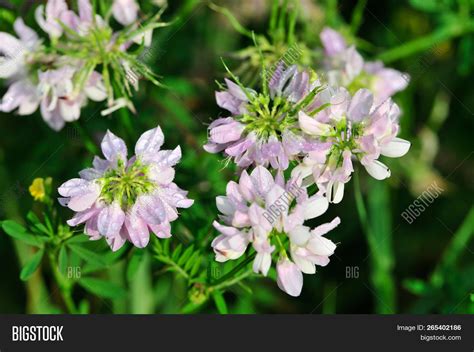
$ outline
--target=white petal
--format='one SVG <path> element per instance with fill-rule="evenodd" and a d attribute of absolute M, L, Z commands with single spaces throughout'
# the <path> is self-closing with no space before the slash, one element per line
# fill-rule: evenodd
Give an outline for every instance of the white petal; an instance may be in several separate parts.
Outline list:
<path fill-rule="evenodd" d="M 218 209 L 222 214 L 226 215 L 230 215 L 234 214 L 235 210 L 235 208 L 233 204 L 229 199 L 228 197 L 224 196 L 220 196 L 216 197 L 216 205 Z"/>
<path fill-rule="evenodd" d="M 298 226 L 297 226 L 288 233 L 289 237 L 292 244 L 299 246 L 305 246 L 305 245 L 309 239 L 310 239 L 311 235 L 309 227 L 300 225 Z"/>
<path fill-rule="evenodd" d="M 120 207 L 118 203 L 115 202 L 110 205 L 105 207 L 99 214 L 98 219 L 98 229 L 100 233 L 104 236 L 109 237 L 113 237 L 119 234 L 125 219 L 125 214 Z"/>
<path fill-rule="evenodd" d="M 305 112 L 299 111 L 298 118 L 300 127 L 305 133 L 316 136 L 326 136 L 330 131 L 332 127 L 328 124 L 322 123 L 304 113 Z"/>
<path fill-rule="evenodd" d="M 292 252 L 292 258 L 294 262 L 303 273 L 308 274 L 315 274 L 316 272 L 316 268 L 314 264 L 310 261 L 301 256 L 297 255 Z"/>
<path fill-rule="evenodd" d="M 125 220 L 125 225 L 129 235 L 131 241 L 136 247 L 141 248 L 146 247 L 150 239 L 149 232 L 148 228 L 145 222 L 139 217 L 134 214 L 127 216 Z"/>
<path fill-rule="evenodd" d="M 411 145 L 409 141 L 399 138 L 394 138 L 392 141 L 385 145 L 381 147 L 381 154 L 390 157 L 394 158 L 403 156 L 404 155 L 409 151 Z"/>
<path fill-rule="evenodd" d="M 107 160 L 114 161 L 118 157 L 123 161 L 125 161 L 127 156 L 127 150 L 125 142 L 120 138 L 115 135 L 108 130 L 101 143 L 101 148 L 103 153 Z"/>
<path fill-rule="evenodd" d="M 378 180 L 382 180 L 387 178 L 390 177 L 391 173 L 389 168 L 378 160 L 376 160 L 364 166 L 369 174 L 373 177 Z"/>
<path fill-rule="evenodd" d="M 338 204 L 343 199 L 344 191 L 344 183 L 336 181 L 330 181 L 328 185 L 327 193 L 327 197 L 330 203 Z"/>
<path fill-rule="evenodd" d="M 250 176 L 252 180 L 254 186 L 257 192 L 261 194 L 266 194 L 271 189 L 274 184 L 274 180 L 272 175 L 271 174 L 267 169 L 262 166 L 257 166 L 252 172 Z"/>
<path fill-rule="evenodd" d="M 313 196 L 303 203 L 304 209 L 304 216 L 305 220 L 311 219 L 319 216 L 326 212 L 328 208 L 329 204 L 327 198 L 320 196 Z"/>
<path fill-rule="evenodd" d="M 91 183 L 88 191 L 80 195 L 74 196 L 69 200 L 68 206 L 71 210 L 78 211 L 83 211 L 90 208 L 94 204 L 98 198 L 100 194 L 100 188 L 96 183 Z"/>
<path fill-rule="evenodd" d="M 287 259 L 280 259 L 277 265 L 277 283 L 280 289 L 292 296 L 295 297 L 299 296 L 301 292 L 303 284 L 303 277 L 302 273 L 295 264 Z"/>
<path fill-rule="evenodd" d="M 165 168 L 158 166 L 155 164 L 150 164 L 149 169 L 149 178 L 155 182 L 162 185 L 168 185 L 173 181 L 175 174 L 175 170 L 171 167 L 165 167 Z"/>
<path fill-rule="evenodd" d="M 329 256 L 333 254 L 336 248 L 336 245 L 330 240 L 324 237 L 320 236 L 314 236 L 308 243 L 307 248 L 316 255 L 321 256 Z"/>
<path fill-rule="evenodd" d="M 23 64 L 24 47 L 18 39 L 8 33 L 0 32 L 0 78 L 7 78 L 11 77 L 17 73 L 22 68 Z"/>
<path fill-rule="evenodd" d="M 352 99 L 347 113 L 349 119 L 355 122 L 361 122 L 364 118 L 368 116 L 373 103 L 373 96 L 371 92 L 367 89 L 359 89 L 355 94 Z"/>
<path fill-rule="evenodd" d="M 151 130 L 147 131 L 142 134 L 137 142 L 135 147 L 135 151 L 136 155 L 139 155 L 159 152 L 160 148 L 163 144 L 164 140 L 164 136 L 162 131 L 159 126 Z"/>

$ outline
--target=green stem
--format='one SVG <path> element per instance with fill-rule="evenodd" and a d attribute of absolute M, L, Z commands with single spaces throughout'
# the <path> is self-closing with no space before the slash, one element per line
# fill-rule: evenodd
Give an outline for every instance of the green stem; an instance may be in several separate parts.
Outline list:
<path fill-rule="evenodd" d="M 94 142 L 92 138 L 86 130 L 79 122 L 74 122 L 74 126 L 78 132 L 86 148 L 90 153 L 94 154 L 98 154 L 98 148 Z"/>
<path fill-rule="evenodd" d="M 62 297 L 68 312 L 68 313 L 72 314 L 76 314 L 78 311 L 73 300 L 72 295 L 72 287 L 65 279 L 63 275 L 60 271 L 57 259 L 56 251 L 49 251 L 49 257 L 50 265 L 53 272 L 53 275 Z"/>
<path fill-rule="evenodd" d="M 128 108 L 122 108 L 118 110 L 119 116 L 122 123 L 124 125 L 129 137 L 132 141 L 134 137 L 134 129 L 133 125 Z"/>
<path fill-rule="evenodd" d="M 363 14 L 365 8 L 367 3 L 367 0 L 359 0 L 357 3 L 356 7 L 354 8 L 350 26 L 351 26 L 351 32 L 355 35 L 358 31 L 362 22 Z"/>
<path fill-rule="evenodd" d="M 416 53 L 425 51 L 431 49 L 442 42 L 465 34 L 470 32 L 474 32 L 474 21 L 467 22 L 463 21 L 459 21 L 458 23 L 437 30 L 426 36 L 410 41 L 399 46 L 388 50 L 379 55 L 378 58 L 386 63 L 389 63 L 415 54 Z"/>
<path fill-rule="evenodd" d="M 209 291 L 218 290 L 232 286 L 236 284 L 253 274 L 253 270 L 251 267 L 250 269 L 235 277 L 227 281 L 225 281 L 219 284 L 212 286 L 209 287 Z"/>
<path fill-rule="evenodd" d="M 437 287 L 441 287 L 445 280 L 445 275 L 450 269 L 454 267 L 455 262 L 460 258 L 462 254 L 466 249 L 470 241 L 474 234 L 474 207 L 472 207 L 461 225 L 453 235 L 452 239 L 446 248 L 440 262 L 438 264 L 430 277 L 430 282 Z"/>
<path fill-rule="evenodd" d="M 376 312 L 384 314 L 388 313 L 393 314 L 396 308 L 396 300 L 395 281 L 392 272 L 394 262 L 391 239 L 392 235 L 390 211 L 389 210 L 389 201 L 387 185 L 380 181 L 372 181 L 369 196 L 369 212 L 367 211 L 361 191 L 358 170 L 356 170 L 354 177 L 354 187 L 356 206 L 361 224 L 367 239 L 371 261 L 371 282 L 375 292 L 374 296 L 374 300 L 376 304 Z M 368 215 L 370 212 L 370 219 Z"/>
<path fill-rule="evenodd" d="M 224 282 L 230 278 L 231 278 L 238 272 L 248 264 L 253 261 L 256 255 L 256 253 L 251 253 L 247 258 L 225 275 L 223 276 L 214 283 L 214 287 Z"/>

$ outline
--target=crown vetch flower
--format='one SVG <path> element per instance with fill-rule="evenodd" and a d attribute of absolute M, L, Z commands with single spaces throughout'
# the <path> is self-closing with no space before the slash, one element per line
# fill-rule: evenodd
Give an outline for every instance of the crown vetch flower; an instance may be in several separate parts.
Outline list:
<path fill-rule="evenodd" d="M 135 43 L 145 46 L 151 45 L 152 30 L 165 24 L 157 22 L 161 13 L 136 24 L 138 7 L 137 2 L 124 0 L 114 2 L 112 12 L 119 22 L 127 26 L 115 32 L 107 21 L 95 12 L 90 0 L 77 0 L 78 13 L 72 11 L 65 0 L 48 0 L 46 4 L 36 7 L 35 19 L 41 29 L 49 35 L 50 40 L 42 42 L 34 31 L 25 25 L 20 18 L 15 21 L 14 27 L 19 39 L 7 33 L 0 33 L 0 78 L 8 78 L 12 80 L 10 87 L 0 103 L 0 111 L 10 112 L 18 108 L 18 113 L 22 115 L 32 114 L 40 107 L 41 114 L 46 123 L 55 130 L 59 130 L 68 122 L 76 120 L 80 117 L 81 109 L 89 99 L 96 101 L 107 100 L 107 108 L 101 112 L 103 116 L 125 106 L 135 112 L 131 99 L 134 90 L 138 90 L 138 80 L 143 77 L 159 85 L 155 74 L 138 59 L 138 50 L 131 53 L 128 49 Z"/>
<path fill-rule="evenodd" d="M 78 213 L 67 223 L 73 227 L 85 222 L 85 233 L 95 240 L 105 237 L 112 250 L 117 251 L 127 240 L 140 249 L 149 243 L 150 230 L 161 238 L 171 237 L 170 223 L 178 218 L 177 208 L 189 208 L 194 202 L 187 198 L 187 192 L 180 189 L 173 181 L 175 173 L 173 166 L 177 164 L 181 157 L 181 151 L 179 146 L 173 150 L 160 150 L 165 138 L 159 126 L 142 134 L 135 146 L 135 155 L 127 160 L 127 149 L 123 140 L 108 131 L 102 140 L 101 147 L 105 160 L 95 156 L 92 167 L 79 172 L 80 178 L 71 179 L 59 187 L 58 192 L 63 198 L 59 199 L 61 204 Z"/>
<path fill-rule="evenodd" d="M 374 97 L 374 101 L 376 105 L 381 104 L 382 102 L 396 93 L 405 89 L 408 84 L 408 75 L 391 68 L 386 68 L 381 61 L 369 62 L 365 62 L 354 46 L 348 46 L 341 34 L 331 28 L 325 27 L 320 34 L 320 38 L 324 47 L 325 57 L 324 63 L 329 84 L 335 86 L 341 86 L 346 87 L 353 95 L 358 89 L 365 88 L 370 89 Z"/>
<path fill-rule="evenodd" d="M 279 260 L 277 267 L 279 287 L 290 295 L 299 296 L 302 286 L 301 272 L 311 274 L 316 272 L 315 265 L 327 265 L 335 249 L 335 244 L 321 236 L 339 224 L 340 220 L 336 218 L 330 223 L 319 226 L 312 230 L 304 225 L 305 221 L 316 217 L 324 213 L 328 207 L 327 199 L 319 195 L 309 197 L 305 188 L 296 180 L 285 182 L 281 174 L 274 178 L 270 172 L 262 166 L 257 166 L 249 175 L 245 169 L 242 173 L 239 182 L 230 181 L 227 186 L 226 195 L 217 197 L 216 204 L 222 215 L 219 216 L 220 222 L 215 221 L 213 225 L 221 234 L 213 240 L 212 245 L 218 262 L 223 262 L 238 258 L 244 254 L 250 242 L 256 254 L 253 264 L 253 270 L 266 276 L 271 265 L 272 257 Z"/>
<path fill-rule="evenodd" d="M 285 69 L 281 63 L 275 71 L 267 86 L 264 85 L 263 92 L 259 93 L 251 89 L 226 79 L 227 89 L 216 93 L 216 100 L 218 105 L 230 112 L 231 116 L 214 120 L 209 127 L 209 141 L 204 147 L 207 152 L 215 153 L 223 151 L 226 156 L 233 159 L 240 168 L 245 168 L 253 164 L 257 165 L 270 166 L 275 169 L 286 169 L 295 156 L 312 148 L 311 142 L 305 139 L 298 127 L 297 120 L 297 111 L 309 108 L 320 88 L 319 81 L 306 71 L 299 71 L 295 65 Z"/>
<path fill-rule="evenodd" d="M 342 200 L 344 189 L 344 184 L 349 181 L 353 170 L 352 159 L 358 159 L 372 177 L 381 180 L 390 177 L 390 169 L 378 160 L 380 155 L 391 157 L 400 157 L 406 154 L 410 147 L 410 142 L 396 137 L 399 130 L 399 123 L 400 109 L 390 98 L 377 106 L 373 103 L 374 97 L 368 89 L 359 89 L 352 98 L 346 88 L 339 88 L 329 95 L 329 107 L 319 112 L 313 117 L 309 116 L 303 112 L 299 112 L 299 121 L 301 129 L 306 133 L 313 136 L 320 141 L 319 146 L 309 153 L 298 166 L 292 170 L 292 175 L 305 178 L 311 183 L 317 183 L 320 193 L 325 193 L 330 202 L 338 203 Z"/>
<path fill-rule="evenodd" d="M 35 31 L 26 25 L 20 17 L 14 21 L 14 29 L 19 39 L 5 32 L 0 32 L 0 78 L 11 79 L 12 83 L 0 102 L 0 111 L 6 112 L 10 112 L 18 108 L 19 115 L 28 115 L 37 110 L 40 102 L 40 97 L 36 90 L 36 88 L 27 75 L 27 63 L 32 53 L 38 48 L 41 43 Z"/>

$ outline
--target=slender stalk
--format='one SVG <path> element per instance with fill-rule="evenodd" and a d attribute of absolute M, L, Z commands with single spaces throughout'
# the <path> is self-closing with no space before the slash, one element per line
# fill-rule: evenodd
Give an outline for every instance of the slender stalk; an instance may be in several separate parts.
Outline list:
<path fill-rule="evenodd" d="M 122 108 L 118 110 L 119 116 L 122 123 L 125 128 L 130 139 L 133 140 L 135 136 L 134 135 L 134 131 L 133 122 L 132 122 L 128 108 Z"/>
<path fill-rule="evenodd" d="M 76 314 L 78 311 L 72 297 L 72 287 L 65 279 L 62 273 L 60 272 L 56 254 L 55 251 L 49 251 L 49 259 L 51 268 L 53 272 L 53 275 L 67 309 L 68 313 L 72 314 Z"/>
<path fill-rule="evenodd" d="M 232 286 L 238 283 L 253 274 L 253 269 L 251 268 L 241 274 L 219 284 L 209 287 L 209 291 L 222 289 L 225 288 Z"/>
<path fill-rule="evenodd" d="M 82 141 L 84 144 L 87 150 L 93 154 L 98 154 L 98 148 L 94 142 L 92 138 L 86 130 L 79 122 L 74 122 L 74 127 L 80 136 Z"/>
<path fill-rule="evenodd" d="M 247 258 L 225 275 L 223 276 L 214 283 L 214 287 L 224 282 L 229 279 L 233 280 L 232 279 L 232 277 L 248 264 L 255 258 L 256 254 L 257 253 L 252 253 L 252 254 L 247 257 Z"/>
<path fill-rule="evenodd" d="M 375 180 L 369 196 L 369 204 L 370 220 L 361 192 L 358 171 L 357 169 L 354 176 L 354 187 L 356 206 L 361 224 L 366 236 L 369 248 L 371 261 L 371 282 L 375 292 L 376 312 L 384 314 L 390 313 L 393 314 L 396 308 L 396 300 L 395 281 L 392 272 L 394 259 L 393 258 L 391 238 L 392 233 L 390 219 L 388 193 L 386 184 Z"/>
<path fill-rule="evenodd" d="M 428 35 L 408 42 L 394 48 L 388 50 L 379 55 L 378 58 L 386 63 L 392 62 L 433 48 L 440 43 L 471 32 L 474 32 L 474 21 L 467 22 L 463 21 L 460 21 L 453 25 L 450 25 L 435 31 Z"/>

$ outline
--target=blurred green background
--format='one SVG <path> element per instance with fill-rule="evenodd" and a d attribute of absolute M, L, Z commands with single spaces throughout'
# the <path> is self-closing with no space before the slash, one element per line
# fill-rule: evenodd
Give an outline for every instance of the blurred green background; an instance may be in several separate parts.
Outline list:
<path fill-rule="evenodd" d="M 387 160 L 393 176 L 385 182 L 371 181 L 364 172 L 360 172 L 360 184 L 367 212 L 367 224 L 361 226 L 354 194 L 355 180 L 350 181 L 343 203 L 331 207 L 316 223 L 339 216 L 343 223 L 329 235 L 338 247 L 328 266 L 319 269 L 316 275 L 305 275 L 303 292 L 299 298 L 291 298 L 277 288 L 275 282 L 267 278 L 251 278 L 245 282 L 249 289 L 240 287 L 226 291 L 225 296 L 230 313 L 474 313 L 474 210 L 474 147 L 474 0 L 320 1 L 302 0 L 296 35 L 312 49 L 319 49 L 319 32 L 323 26 L 328 25 L 351 36 L 366 59 L 381 58 L 390 66 L 410 74 L 412 79 L 407 89 L 394 97 L 403 112 L 401 119 L 402 137 L 412 142 L 412 149 L 404 158 Z M 177 166 L 176 181 L 196 203 L 173 224 L 173 234 L 196 244 L 207 244 L 217 233 L 210 225 L 217 215 L 215 196 L 225 194 L 225 184 L 235 176 L 233 168 L 225 168 L 222 155 L 209 155 L 201 148 L 206 140 L 206 126 L 222 113 L 214 102 L 215 80 L 223 80 L 221 56 L 232 70 L 242 63 L 231 54 L 252 45 L 252 41 L 239 34 L 224 15 L 211 9 L 206 1 L 171 1 L 165 15 L 166 20 L 177 19 L 171 26 L 154 31 L 153 56 L 148 63 L 169 88 L 163 89 L 142 81 L 134 101 L 138 112 L 133 118 L 133 134 L 123 126 L 125 112 L 117 112 L 108 117 L 100 117 L 101 104 L 91 103 L 83 109 L 79 125 L 98 143 L 107 128 L 124 138 L 130 149 L 140 134 L 158 124 L 164 130 L 166 150 L 181 144 L 184 160 Z M 59 133 L 52 132 L 37 113 L 31 116 L 0 114 L 0 218 L 22 221 L 29 209 L 40 210 L 29 194 L 28 187 L 34 178 L 51 176 L 56 187 L 90 164 L 93 156 L 85 147 L 77 126 L 68 125 Z M 78 289 L 74 299 L 90 298 L 92 312 L 179 313 L 188 300 L 186 287 L 182 280 L 160 270 L 163 265 L 154 260 L 150 250 L 142 257 L 135 275 L 126 278 L 122 275 L 125 259 L 100 275 L 127 288 L 127 299 L 100 300 Z M 56 312 L 61 305 L 46 265 L 26 283 L 18 279 L 22 264 L 32 254 L 31 249 L 0 232 L 0 313 Z M 258 0 L 215 1 L 229 9 L 242 25 L 262 35 L 266 32 L 271 1 Z M 42 1 L 1 1 L 0 31 L 12 32 L 12 19 L 20 15 L 33 27 L 34 7 Z M 400 214 L 434 182 L 444 190 L 410 225 Z M 208 248 L 201 270 L 218 271 L 226 269 L 215 265 Z M 199 308 L 199 312 L 217 312 L 210 302 Z M 143 13 L 152 9 L 149 1 L 141 1 Z M 60 209 L 65 219 L 72 215 L 68 210 Z"/>

